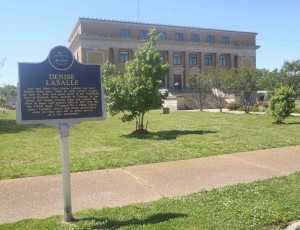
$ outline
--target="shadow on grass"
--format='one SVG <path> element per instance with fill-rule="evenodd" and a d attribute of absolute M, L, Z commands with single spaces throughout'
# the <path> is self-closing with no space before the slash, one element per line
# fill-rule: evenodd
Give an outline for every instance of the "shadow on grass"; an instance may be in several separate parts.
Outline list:
<path fill-rule="evenodd" d="M 300 122 L 287 122 L 289 123 L 285 123 L 288 125 L 300 125 Z"/>
<path fill-rule="evenodd" d="M 164 130 L 166 131 L 161 131 L 145 134 L 134 134 L 122 135 L 122 137 L 131 138 L 141 139 L 154 140 L 171 140 L 175 139 L 180 136 L 187 135 L 201 135 L 213 133 L 216 133 L 216 131 L 195 130 L 194 130 Z"/>
<path fill-rule="evenodd" d="M 1 119 L 0 117 L 0 134 L 9 133 L 18 133 L 24 131 L 32 130 L 40 125 L 18 125 L 15 120 L 7 119 Z"/>
<path fill-rule="evenodd" d="M 153 215 L 145 219 L 137 219 L 135 218 L 127 220 L 115 220 L 108 218 L 89 218 L 75 219 L 75 222 L 88 222 L 84 225 L 89 225 L 88 221 L 89 222 L 93 222 L 92 226 L 89 226 L 89 229 L 117 229 L 122 227 L 131 226 L 136 226 L 136 227 L 140 226 L 142 227 L 144 225 L 155 224 L 171 220 L 171 219 L 187 217 L 188 216 L 187 214 L 177 213 L 162 213 L 164 214 L 159 214 Z"/>

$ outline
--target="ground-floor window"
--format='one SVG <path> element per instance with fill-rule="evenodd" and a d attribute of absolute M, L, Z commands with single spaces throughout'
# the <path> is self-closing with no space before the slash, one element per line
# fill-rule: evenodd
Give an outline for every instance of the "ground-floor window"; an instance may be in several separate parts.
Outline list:
<path fill-rule="evenodd" d="M 192 66 L 196 66 L 197 64 L 197 55 L 195 54 L 190 54 L 189 57 L 189 65 Z"/>
<path fill-rule="evenodd" d="M 219 58 L 219 66 L 227 66 L 227 56 L 225 55 L 220 55 Z"/>
<path fill-rule="evenodd" d="M 205 54 L 205 66 L 212 66 L 212 64 L 213 60 L 212 55 L 207 54 L 206 56 Z"/>
<path fill-rule="evenodd" d="M 120 52 L 119 61 L 121 63 L 126 63 L 129 59 L 129 52 L 127 51 L 122 51 Z"/>

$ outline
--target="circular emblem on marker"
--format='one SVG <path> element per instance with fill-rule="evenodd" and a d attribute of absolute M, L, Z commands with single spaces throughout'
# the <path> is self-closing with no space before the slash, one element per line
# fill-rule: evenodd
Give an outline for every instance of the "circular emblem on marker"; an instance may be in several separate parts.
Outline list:
<path fill-rule="evenodd" d="M 48 58 L 51 65 L 56 69 L 61 70 L 65 70 L 69 68 L 70 68 L 74 61 L 74 59 L 73 55 L 69 49 L 63 46 L 59 46 L 55 47 L 50 51 L 49 56 Z"/>

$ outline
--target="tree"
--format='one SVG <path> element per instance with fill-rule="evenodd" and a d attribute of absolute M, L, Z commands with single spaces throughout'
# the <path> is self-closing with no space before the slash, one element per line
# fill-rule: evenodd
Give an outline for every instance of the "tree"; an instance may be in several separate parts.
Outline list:
<path fill-rule="evenodd" d="M 0 97 L 5 98 L 6 100 L 10 98 L 11 97 L 16 97 L 17 95 L 17 87 L 13 85 L 5 85 L 2 87 L 0 87 Z"/>
<path fill-rule="evenodd" d="M 211 94 L 211 89 L 209 86 L 208 82 L 202 77 L 198 75 L 190 75 L 187 79 L 187 85 L 193 92 L 197 100 L 197 101 L 199 108 L 200 111 L 204 111 L 203 110 L 205 103 L 206 96 L 209 94 Z"/>
<path fill-rule="evenodd" d="M 103 67 L 103 74 L 105 81 L 105 90 L 108 101 L 108 109 L 111 114 L 115 115 L 119 113 L 123 113 L 121 119 L 123 122 L 136 120 L 136 133 L 141 133 L 145 132 L 144 119 L 145 114 L 152 108 L 162 107 L 163 100 L 167 98 L 168 94 L 167 92 L 163 95 L 159 93 L 158 89 L 162 82 L 163 77 L 169 72 L 169 64 L 161 64 L 161 58 L 159 53 L 155 48 L 156 42 L 158 38 L 158 35 L 154 29 L 149 30 L 149 41 L 136 51 L 135 59 L 131 60 L 126 63 L 126 71 L 123 76 L 116 71 L 111 65 L 106 63 Z"/>
<path fill-rule="evenodd" d="M 240 68 L 238 69 L 233 69 L 231 70 L 232 74 L 232 78 L 234 87 L 234 94 L 240 98 L 240 102 L 242 105 L 246 114 L 250 112 L 250 106 L 254 103 L 258 88 L 259 84 L 259 80 L 262 72 L 253 68 Z"/>
<path fill-rule="evenodd" d="M 273 91 L 276 88 L 278 88 L 282 86 L 287 86 L 292 87 L 295 92 L 300 89 L 300 60 L 295 60 L 297 61 L 288 62 L 284 62 L 283 67 L 280 69 L 273 69 L 275 70 L 269 72 L 266 70 L 264 70 L 264 74 L 262 77 L 262 84 L 264 85 L 265 89 Z"/>
<path fill-rule="evenodd" d="M 6 58 L 2 58 L 0 61 L 0 68 L 3 68 L 4 64 L 6 60 Z M 3 74 L 0 74 L 0 78 L 2 75 Z"/>
<path fill-rule="evenodd" d="M 4 108 L 5 106 L 6 99 L 5 99 L 1 97 L 0 98 L 0 108 Z"/>
<path fill-rule="evenodd" d="M 283 124 L 283 120 L 289 116 L 291 114 L 292 110 L 295 106 L 295 98 L 296 94 L 292 88 L 286 86 L 282 86 L 282 87 L 275 89 L 274 94 L 273 92 L 269 101 L 269 106 L 267 110 L 268 115 L 269 115 L 275 118 L 275 120 L 274 124 Z"/>
<path fill-rule="evenodd" d="M 300 60 L 295 60 L 297 61 L 287 62 L 289 61 L 284 62 L 284 64 L 282 68 L 282 70 L 285 74 L 285 76 L 283 84 L 284 85 L 292 87 L 294 91 L 297 91 L 300 87 Z"/>
<path fill-rule="evenodd" d="M 267 90 L 271 91 L 275 89 L 278 83 L 278 69 L 274 69 L 273 71 L 270 71 L 266 69 L 261 69 L 257 71 L 260 71 L 260 78 L 257 86 L 259 90 Z"/>
<path fill-rule="evenodd" d="M 221 113 L 228 95 L 232 93 L 232 85 L 230 72 L 227 69 L 213 68 L 207 72 L 203 75 L 204 77 L 204 81 L 206 81 L 215 96 L 216 100 L 215 101 L 216 104 L 220 110 Z"/>
<path fill-rule="evenodd" d="M 0 62 L 0 68 L 2 68 L 3 67 L 6 60 L 6 58 L 2 58 Z"/>

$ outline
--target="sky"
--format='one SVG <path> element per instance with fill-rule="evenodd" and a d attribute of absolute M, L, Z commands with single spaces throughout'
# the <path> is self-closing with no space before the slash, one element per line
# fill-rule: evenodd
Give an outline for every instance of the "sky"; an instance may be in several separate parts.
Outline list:
<path fill-rule="evenodd" d="M 6 58 L 4 65 L 0 70 L 0 87 L 6 84 L 18 85 L 18 62 L 40 62 L 45 60 L 53 47 L 60 45 L 69 47 L 68 39 L 79 17 L 139 22 L 218 29 L 253 32 L 257 32 L 256 42 L 260 47 L 257 51 L 257 68 L 272 70 L 276 68 L 280 69 L 285 61 L 291 61 L 300 59 L 300 18 L 299 14 L 300 6 L 300 0 L 183 0 L 88 0 L 84 1 L 76 0 L 52 0 L 48 1 L 34 0 L 10 0 L 0 2 L 0 59 Z"/>

